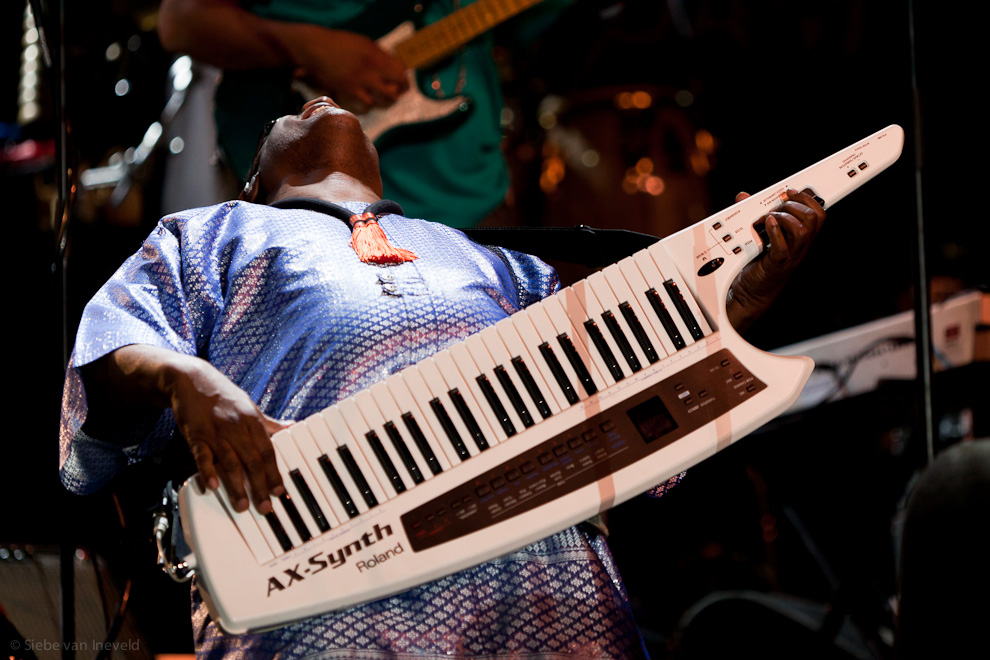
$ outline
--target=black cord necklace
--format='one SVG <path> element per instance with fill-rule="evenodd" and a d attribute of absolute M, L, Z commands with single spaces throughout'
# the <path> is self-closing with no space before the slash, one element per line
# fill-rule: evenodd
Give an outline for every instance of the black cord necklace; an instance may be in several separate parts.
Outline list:
<path fill-rule="evenodd" d="M 399 204 L 391 200 L 379 200 L 368 205 L 363 213 L 353 213 L 349 210 L 336 204 L 319 199 L 299 197 L 279 200 L 269 205 L 276 208 L 310 210 L 333 216 L 349 223 L 352 234 L 350 244 L 362 262 L 378 264 L 398 264 L 418 258 L 413 252 L 396 246 L 391 243 L 377 221 L 378 216 L 390 214 L 403 215 L 403 210 Z"/>

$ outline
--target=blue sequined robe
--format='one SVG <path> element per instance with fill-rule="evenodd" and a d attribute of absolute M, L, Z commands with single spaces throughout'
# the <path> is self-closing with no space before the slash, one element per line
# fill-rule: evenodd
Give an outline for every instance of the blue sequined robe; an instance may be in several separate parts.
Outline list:
<path fill-rule="evenodd" d="M 379 222 L 394 244 L 413 250 L 420 258 L 400 265 L 380 266 L 361 263 L 349 246 L 350 230 L 344 222 L 319 212 L 233 202 L 166 217 L 88 305 L 82 319 L 65 387 L 61 428 L 60 475 L 66 487 L 77 492 L 93 491 L 130 463 L 160 451 L 172 434 L 171 411 L 165 412 L 150 435 L 123 446 L 87 436 L 81 429 L 86 415 L 85 394 L 76 369 L 122 346 L 141 342 L 205 358 L 250 395 L 265 413 L 280 419 L 301 419 L 365 388 L 557 290 L 557 275 L 543 262 L 523 254 L 476 245 L 455 229 L 390 214 Z M 570 529 L 514 553 L 390 598 L 259 634 L 229 635 L 221 633 L 193 588 L 193 628 L 199 658 L 447 658 L 558 657 L 631 658 L 646 655 L 623 588 L 604 540 L 591 527 Z M 345 204 L 354 213 L 363 211 L 365 203 Z"/>

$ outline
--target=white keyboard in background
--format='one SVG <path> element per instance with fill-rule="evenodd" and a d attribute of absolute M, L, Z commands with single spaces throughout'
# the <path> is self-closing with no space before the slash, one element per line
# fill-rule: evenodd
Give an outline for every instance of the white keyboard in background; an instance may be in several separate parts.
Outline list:
<path fill-rule="evenodd" d="M 917 360 L 914 339 L 915 331 L 913 310 L 772 350 L 777 355 L 804 355 L 813 358 L 816 366 L 799 398 L 786 412 L 793 413 L 875 390 L 885 380 L 915 380 L 917 373 Z M 971 290 L 931 306 L 931 330 L 935 371 L 942 371 L 987 359 L 981 352 L 978 339 L 980 328 L 990 322 L 990 294 Z"/>
<path fill-rule="evenodd" d="M 229 633 L 267 628 L 393 594 L 510 552 L 597 514 L 698 463 L 787 409 L 799 395 L 814 365 L 809 358 L 772 356 L 745 343 L 725 320 L 725 292 L 742 267 L 760 254 L 764 241 L 755 222 L 778 203 L 786 188 L 809 189 L 831 205 L 893 163 L 901 153 L 903 131 L 893 125 L 721 212 L 599 272 L 370 388 L 276 434 L 273 439 L 287 492 L 269 515 L 232 512 L 223 493 L 204 492 L 193 478 L 180 491 L 181 518 L 199 585 L 214 618 Z"/>

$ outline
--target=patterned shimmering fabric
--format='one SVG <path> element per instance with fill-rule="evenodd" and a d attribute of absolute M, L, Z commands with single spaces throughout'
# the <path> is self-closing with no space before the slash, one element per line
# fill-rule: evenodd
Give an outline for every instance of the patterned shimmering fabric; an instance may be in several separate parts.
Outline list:
<path fill-rule="evenodd" d="M 345 223 L 316 211 L 274 208 L 234 202 L 164 218 L 136 255 L 126 262 L 86 307 L 66 381 L 61 428 L 60 474 L 65 486 L 79 493 L 95 490 L 128 464 L 160 450 L 171 434 L 171 416 L 164 414 L 147 437 L 120 445 L 89 437 L 81 430 L 86 414 L 85 395 L 76 369 L 124 345 L 140 342 L 204 357 L 250 394 L 266 413 L 282 419 L 300 419 L 351 395 L 552 293 L 559 285 L 551 268 L 524 254 L 478 246 L 449 227 L 393 215 L 383 216 L 379 222 L 393 244 L 413 250 L 420 259 L 388 267 L 361 263 L 348 245 L 351 230 Z M 591 525 L 568 530 L 517 552 L 391 598 L 259 634 L 234 636 L 222 634 L 193 589 L 193 624 L 198 657 L 205 659 L 404 658 L 557 658 L 565 655 L 594 658 L 631 658 L 645 655 L 625 594 L 604 541 Z M 364 203 L 345 204 L 354 214 L 364 211 Z"/>
<path fill-rule="evenodd" d="M 195 593 L 193 624 L 199 658 L 278 658 L 282 660 L 357 658 L 565 658 L 637 658 L 646 656 L 638 632 L 629 614 L 627 598 L 603 538 L 574 527 L 510 555 L 383 600 L 256 635 L 224 636 L 217 632 Z"/>

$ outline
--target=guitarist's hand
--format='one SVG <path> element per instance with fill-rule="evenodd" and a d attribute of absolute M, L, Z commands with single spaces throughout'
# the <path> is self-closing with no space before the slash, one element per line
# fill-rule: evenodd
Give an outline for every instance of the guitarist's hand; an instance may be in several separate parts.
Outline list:
<path fill-rule="evenodd" d="M 362 112 L 372 107 L 390 105 L 408 86 L 405 66 L 398 58 L 384 51 L 371 39 L 349 32 L 328 29 L 311 24 L 263 18 L 245 9 L 246 0 L 161 0 L 158 29 L 163 46 L 170 50 L 185 53 L 200 61 L 226 69 L 242 71 L 278 68 L 292 68 L 321 94 L 331 95 L 347 109 Z"/>
<path fill-rule="evenodd" d="M 329 93 L 342 107 L 356 113 L 362 113 L 372 108 L 389 106 L 409 87 L 406 70 L 401 60 L 380 48 L 373 40 L 358 34 L 314 26 L 307 26 L 300 33 L 300 38 L 290 47 L 297 67 L 296 76 L 323 93 Z"/>
<path fill-rule="evenodd" d="M 783 288 L 790 275 L 805 257 L 826 217 L 825 211 L 808 191 L 787 189 L 785 201 L 763 218 L 769 238 L 769 248 L 758 258 L 748 264 L 739 274 L 730 289 L 730 297 L 727 303 L 727 311 L 730 322 L 736 330 L 742 332 L 767 309 Z M 736 203 L 749 197 L 748 193 L 739 193 L 736 197 Z"/>

